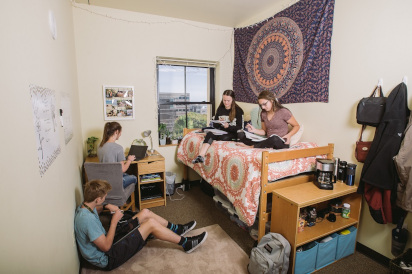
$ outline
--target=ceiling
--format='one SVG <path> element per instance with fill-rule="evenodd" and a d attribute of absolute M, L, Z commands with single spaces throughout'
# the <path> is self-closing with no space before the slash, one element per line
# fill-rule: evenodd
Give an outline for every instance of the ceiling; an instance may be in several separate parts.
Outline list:
<path fill-rule="evenodd" d="M 277 0 L 75 0 L 76 3 L 88 4 L 98 6 L 144 13 L 201 22 L 230 27 L 239 27 L 241 23 L 245 22 L 258 15 L 272 8 L 285 0 Z M 275 9 L 273 15 L 278 11 Z"/>

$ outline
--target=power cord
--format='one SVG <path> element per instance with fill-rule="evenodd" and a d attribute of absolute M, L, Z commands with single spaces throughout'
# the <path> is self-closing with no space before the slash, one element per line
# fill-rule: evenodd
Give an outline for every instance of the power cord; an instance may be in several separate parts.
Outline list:
<path fill-rule="evenodd" d="M 184 194 L 180 194 L 178 191 L 179 189 L 183 190 L 184 186 L 185 185 L 182 185 L 178 187 L 175 189 L 176 195 L 177 193 L 180 197 L 181 195 L 181 198 L 175 199 L 172 198 L 172 195 L 169 195 L 170 200 L 173 201 L 178 201 L 184 199 L 185 195 L 184 197 Z"/>

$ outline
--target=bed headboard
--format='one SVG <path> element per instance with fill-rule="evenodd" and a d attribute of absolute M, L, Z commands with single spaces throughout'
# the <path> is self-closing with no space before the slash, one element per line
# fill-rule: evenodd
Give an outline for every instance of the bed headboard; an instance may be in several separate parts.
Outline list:
<path fill-rule="evenodd" d="M 184 136 L 190 132 L 197 130 L 199 130 L 199 128 L 191 128 L 193 129 L 184 128 L 183 131 L 183 136 Z"/>

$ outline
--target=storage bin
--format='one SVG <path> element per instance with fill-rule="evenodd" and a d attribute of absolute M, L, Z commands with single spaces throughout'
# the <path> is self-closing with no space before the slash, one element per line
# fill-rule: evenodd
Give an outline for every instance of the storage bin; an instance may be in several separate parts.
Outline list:
<path fill-rule="evenodd" d="M 337 232 L 332 234 L 328 236 L 332 239 L 328 241 L 323 243 L 321 242 L 318 243 L 318 251 L 316 261 L 316 269 L 319 269 L 335 261 L 336 256 L 337 242 L 338 236 Z"/>
<path fill-rule="evenodd" d="M 410 247 L 407 251 L 395 258 L 390 261 L 390 273 L 400 274 L 403 273 L 411 273 L 401 268 L 400 263 L 402 261 L 407 265 L 412 263 L 412 250 Z"/>
<path fill-rule="evenodd" d="M 338 260 L 354 253 L 356 242 L 356 238 L 357 230 L 354 226 L 350 226 L 352 227 L 347 228 L 350 232 L 350 233 L 346 235 L 342 235 L 338 234 L 337 245 L 336 256 L 336 260 Z"/>
<path fill-rule="evenodd" d="M 305 251 L 296 252 L 295 267 L 295 274 L 301 274 L 310 273 L 314 271 L 316 266 L 316 261 L 318 249 L 318 243 L 316 242 L 312 242 L 306 245 L 305 246 L 309 249 L 303 250 Z"/>

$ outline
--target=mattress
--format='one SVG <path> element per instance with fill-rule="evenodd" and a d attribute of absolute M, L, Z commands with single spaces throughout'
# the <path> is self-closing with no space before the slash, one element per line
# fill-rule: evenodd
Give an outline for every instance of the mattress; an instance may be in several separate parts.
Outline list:
<path fill-rule="evenodd" d="M 178 149 L 177 157 L 179 161 L 195 170 L 203 179 L 223 193 L 233 205 L 240 220 L 250 226 L 254 224 L 258 210 L 261 187 L 261 173 L 262 151 L 266 150 L 275 152 L 284 151 L 285 149 L 280 150 L 266 149 L 258 149 L 240 146 L 237 142 L 219 141 L 214 141 L 208 150 L 205 156 L 205 162 L 202 164 L 192 164 L 192 160 L 198 156 L 205 134 L 196 132 L 189 132 L 183 139 Z M 316 157 L 308 157 L 278 162 L 269 164 L 268 175 L 268 180 L 274 183 L 283 178 L 314 171 L 315 167 Z M 306 142 L 301 142 L 286 150 L 294 150 L 317 147 L 316 143 Z"/>

